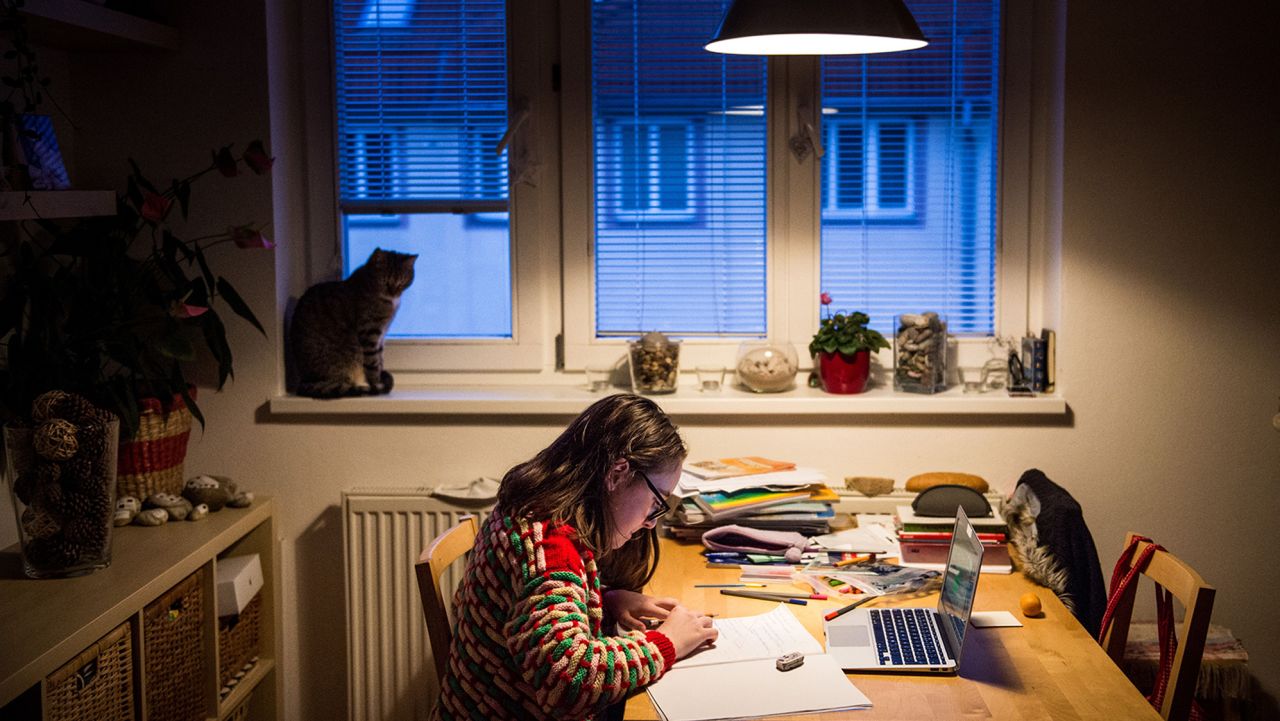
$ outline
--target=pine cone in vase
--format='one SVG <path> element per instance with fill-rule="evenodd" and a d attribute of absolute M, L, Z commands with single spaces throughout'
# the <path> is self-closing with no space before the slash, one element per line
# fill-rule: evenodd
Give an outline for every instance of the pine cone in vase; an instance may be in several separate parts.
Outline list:
<path fill-rule="evenodd" d="M 107 421 L 90 419 L 83 422 L 79 427 L 76 435 L 80 456 L 92 459 L 100 459 L 108 453 L 109 435 Z"/>
<path fill-rule="evenodd" d="M 45 483 L 39 486 L 32 501 L 32 507 L 40 511 L 53 514 L 60 517 L 64 515 L 64 507 L 65 493 L 60 483 L 55 482 L 51 483 Z"/>
<path fill-rule="evenodd" d="M 101 524 L 107 518 L 108 512 L 111 508 L 107 494 L 100 493 L 65 492 L 63 502 L 64 515 L 69 526 L 71 521 L 79 519 L 91 519 Z"/>
<path fill-rule="evenodd" d="M 99 551 L 106 546 L 109 521 L 102 517 L 86 517 L 75 518 L 67 522 L 64 534 L 64 540 L 75 548 L 77 556 Z"/>

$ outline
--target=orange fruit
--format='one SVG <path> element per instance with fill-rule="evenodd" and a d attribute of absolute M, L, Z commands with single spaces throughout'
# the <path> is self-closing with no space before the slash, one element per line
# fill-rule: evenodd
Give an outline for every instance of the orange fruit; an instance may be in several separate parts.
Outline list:
<path fill-rule="evenodd" d="M 1020 597 L 1019 601 L 1020 607 L 1024 616 L 1031 617 L 1035 617 L 1041 615 L 1042 611 L 1042 605 L 1040 600 L 1036 593 L 1032 592 L 1027 592 Z"/>

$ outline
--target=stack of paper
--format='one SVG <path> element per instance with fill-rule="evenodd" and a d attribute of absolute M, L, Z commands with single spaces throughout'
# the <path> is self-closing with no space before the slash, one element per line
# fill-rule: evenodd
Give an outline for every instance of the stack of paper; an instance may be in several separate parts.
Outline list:
<path fill-rule="evenodd" d="M 655 708 L 665 721 L 711 721 L 762 717 L 775 715 L 813 713 L 871 707 L 871 701 L 855 687 L 831 658 L 824 654 L 821 644 L 808 633 L 786 606 L 780 604 L 772 612 L 749 617 L 717 619 L 715 625 L 720 634 L 715 646 L 680 661 L 657 682 L 647 688 Z M 793 651 L 805 654 L 805 664 L 789 671 L 778 671 L 775 664 L 777 657 Z"/>
<path fill-rule="evenodd" d="M 729 524 L 735 524 L 759 529 L 791 530 L 810 535 L 826 533 L 834 516 L 832 504 L 838 497 L 825 485 L 826 477 L 822 471 L 810 468 L 797 468 L 768 472 L 752 472 L 737 476 L 721 476 L 704 478 L 687 470 L 695 464 L 689 464 L 672 494 L 682 500 L 666 526 L 676 538 L 696 540 L 708 529 Z M 785 462 L 752 459 L 776 465 L 786 465 Z M 723 459 L 712 463 L 723 464 L 737 459 Z"/>

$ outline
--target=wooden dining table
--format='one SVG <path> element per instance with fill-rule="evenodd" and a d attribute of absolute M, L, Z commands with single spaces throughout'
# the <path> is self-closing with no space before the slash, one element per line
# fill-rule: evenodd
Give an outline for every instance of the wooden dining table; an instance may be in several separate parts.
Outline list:
<path fill-rule="evenodd" d="M 962 719 L 1160 721 L 1160 716 L 1053 593 L 1016 572 L 1012 574 L 981 573 L 974 611 L 1009 610 L 1024 625 L 1020 627 L 972 628 L 967 636 L 958 675 L 856 672 L 846 676 L 874 704 L 867 709 L 779 718 L 811 721 L 831 719 L 892 719 L 902 721 L 950 721 Z M 655 596 L 673 596 L 692 609 L 725 617 L 750 616 L 771 610 L 777 602 L 721 595 L 718 588 L 695 588 L 695 584 L 738 583 L 741 571 L 735 567 L 708 567 L 700 546 L 663 538 L 658 570 L 645 591 Z M 811 634 L 824 643 L 822 615 L 847 603 L 847 595 L 838 599 L 809 601 L 807 606 L 787 605 Z M 628 699 L 625 719 L 654 720 L 661 718 L 644 692 Z M 937 592 L 907 597 L 884 597 L 867 606 L 937 606 Z M 1020 612 L 1019 598 L 1032 591 L 1041 599 L 1042 615 L 1027 618 Z M 786 584 L 772 584 L 764 590 L 802 590 Z"/>

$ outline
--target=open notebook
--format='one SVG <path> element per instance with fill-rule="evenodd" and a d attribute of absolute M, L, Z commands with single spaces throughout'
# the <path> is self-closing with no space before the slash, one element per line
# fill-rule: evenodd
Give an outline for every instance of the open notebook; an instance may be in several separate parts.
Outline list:
<path fill-rule="evenodd" d="M 714 624 L 721 633 L 716 645 L 677 662 L 669 672 L 648 688 L 650 699 L 665 721 L 711 721 L 830 711 L 869 707 L 870 700 L 857 689 L 785 605 L 779 604 L 774 610 L 757 616 L 717 619 Z M 778 671 L 775 662 L 778 656 L 797 650 L 806 656 L 804 665 L 789 671 Z"/>

